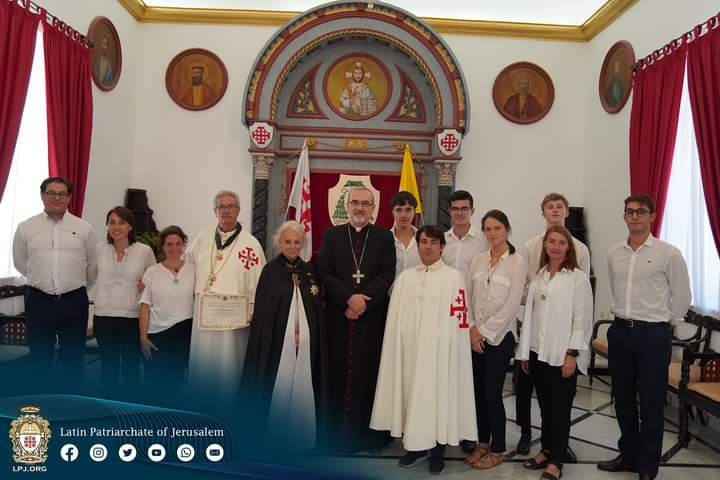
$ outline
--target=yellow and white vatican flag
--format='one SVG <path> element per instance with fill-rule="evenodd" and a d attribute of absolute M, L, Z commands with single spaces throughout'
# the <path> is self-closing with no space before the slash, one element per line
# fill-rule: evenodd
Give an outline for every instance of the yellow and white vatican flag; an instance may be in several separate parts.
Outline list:
<path fill-rule="evenodd" d="M 399 191 L 406 191 L 412 194 L 417 201 L 416 214 L 422 214 L 422 208 L 419 191 L 415 174 L 411 151 L 409 145 L 405 144 L 399 189 Z"/>
<path fill-rule="evenodd" d="M 308 150 L 307 139 L 305 139 L 301 153 L 298 162 L 292 188 L 289 197 L 286 218 L 290 218 L 290 209 L 292 206 L 295 210 L 293 219 L 303 224 L 306 235 L 306 239 L 305 244 L 300 254 L 301 258 L 306 261 L 310 261 L 312 254 L 312 235 L 310 179 L 309 155 Z"/>

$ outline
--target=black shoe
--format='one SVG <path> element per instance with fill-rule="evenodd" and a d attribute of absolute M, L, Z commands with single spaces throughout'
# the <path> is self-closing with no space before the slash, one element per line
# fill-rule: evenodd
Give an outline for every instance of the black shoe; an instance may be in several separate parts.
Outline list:
<path fill-rule="evenodd" d="M 431 456 L 430 460 L 429 471 L 432 475 L 438 475 L 444 470 L 445 464 L 444 460 L 444 456 L 438 456 Z"/>
<path fill-rule="evenodd" d="M 462 450 L 465 454 L 469 454 L 473 453 L 476 447 L 476 442 L 467 440 L 462 440 L 461 439 L 460 444 Z"/>
<path fill-rule="evenodd" d="M 564 459 L 564 463 L 569 463 L 573 464 L 577 463 L 577 457 L 575 453 L 571 448 L 568 444 L 568 446 L 566 451 L 566 455 Z"/>
<path fill-rule="evenodd" d="M 654 475 L 647 473 L 639 473 L 639 480 L 653 480 L 655 479 L 655 475 Z"/>
<path fill-rule="evenodd" d="M 528 455 L 530 451 L 531 442 L 531 438 L 530 434 L 522 434 L 516 448 L 516 452 L 520 455 Z"/>
<path fill-rule="evenodd" d="M 610 460 L 598 462 L 597 464 L 597 468 L 604 471 L 611 472 L 620 472 L 624 471 L 629 472 L 637 472 L 637 467 L 633 464 L 626 463 L 620 454 L 615 458 Z"/>
<path fill-rule="evenodd" d="M 409 468 L 415 465 L 418 461 L 426 458 L 428 454 L 428 451 L 409 451 L 399 459 L 398 464 L 400 467 Z"/>

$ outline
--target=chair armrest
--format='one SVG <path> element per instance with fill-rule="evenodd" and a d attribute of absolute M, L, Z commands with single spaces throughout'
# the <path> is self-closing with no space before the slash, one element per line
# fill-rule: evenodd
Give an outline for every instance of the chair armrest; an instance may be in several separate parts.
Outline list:
<path fill-rule="evenodd" d="M 714 359 L 720 358 L 720 352 L 709 351 L 701 352 L 693 351 L 687 348 L 683 350 L 683 356 L 681 366 L 681 376 L 679 384 L 679 389 L 686 389 L 690 379 L 690 365 L 697 360 L 701 360 L 702 364 Z"/>
<path fill-rule="evenodd" d="M 598 333 L 600 326 L 608 324 L 611 324 L 615 321 L 611 320 L 599 320 L 594 323 L 592 335 L 591 340 L 593 340 L 597 338 Z"/>

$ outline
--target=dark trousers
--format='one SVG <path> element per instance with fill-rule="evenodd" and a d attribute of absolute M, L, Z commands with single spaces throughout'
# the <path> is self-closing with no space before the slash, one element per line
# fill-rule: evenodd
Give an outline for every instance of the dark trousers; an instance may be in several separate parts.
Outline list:
<path fill-rule="evenodd" d="M 139 340 L 139 329 L 138 318 L 94 316 L 93 329 L 99 348 L 101 363 L 101 376 L 103 388 L 106 392 L 119 393 L 126 389 L 135 390 L 139 387 L 139 373 L 141 352 Z M 122 373 L 122 388 L 120 380 L 120 373 Z"/>
<path fill-rule="evenodd" d="M 145 383 L 148 391 L 151 396 L 159 395 L 163 397 L 175 392 L 184 379 L 189 360 L 190 343 L 192 328 L 192 319 L 186 319 L 163 331 L 148 335 L 149 340 L 159 349 L 151 351 L 152 359 L 144 361 Z"/>
<path fill-rule="evenodd" d="M 541 412 L 541 423 L 542 427 L 541 440 L 542 451 L 548 452 L 547 456 L 550 462 L 555 464 L 558 468 L 562 468 L 562 462 L 566 455 L 569 440 L 572 404 L 577 382 L 577 371 L 571 376 L 566 378 L 562 376 L 561 367 L 552 366 L 543 361 L 539 361 L 535 352 L 531 352 L 530 359 L 530 370 L 536 391 Z"/>
<path fill-rule="evenodd" d="M 531 436 L 531 407 L 532 393 L 534 388 L 534 384 L 532 374 L 525 374 L 522 369 L 520 361 L 516 361 L 514 376 L 514 383 L 516 406 L 516 423 L 521 429 L 521 435 Z"/>
<path fill-rule="evenodd" d="M 52 378 L 53 370 L 53 358 L 56 341 L 59 346 L 59 361 L 60 367 L 59 386 L 64 389 L 75 389 L 82 383 L 83 361 L 87 331 L 89 305 L 86 289 L 82 287 L 67 293 L 57 296 L 47 294 L 40 290 L 28 287 L 26 297 L 26 310 L 28 326 L 28 341 L 30 349 L 30 360 L 28 365 L 32 370 L 33 377 L 37 379 L 39 385 L 48 385 Z"/>
<path fill-rule="evenodd" d="M 629 464 L 636 465 L 640 474 L 656 475 L 662 450 L 664 419 L 664 407 L 668 378 L 668 368 L 671 356 L 671 330 L 666 323 L 650 325 L 645 324 L 629 327 L 614 322 L 607 331 L 609 365 L 615 399 L 615 408 L 621 433 L 618 446 L 624 461 Z M 638 395 L 640 412 L 638 417 Z"/>
<path fill-rule="evenodd" d="M 503 400 L 503 388 L 506 370 L 513 353 L 515 342 L 512 333 L 508 333 L 499 345 L 493 346 L 486 342 L 484 353 L 472 352 L 473 373 L 478 435 L 479 443 L 490 443 L 490 451 L 494 453 L 503 453 L 506 449 L 505 437 L 506 417 Z"/>

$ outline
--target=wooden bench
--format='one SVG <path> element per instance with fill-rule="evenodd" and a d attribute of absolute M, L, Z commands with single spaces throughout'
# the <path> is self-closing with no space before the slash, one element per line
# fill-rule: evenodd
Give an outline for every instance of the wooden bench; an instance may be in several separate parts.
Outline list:
<path fill-rule="evenodd" d="M 687 344 L 683 349 L 681 362 L 678 366 L 680 371 L 680 378 L 676 391 L 679 400 L 678 419 L 678 442 L 663 455 L 662 461 L 667 461 L 679 450 L 688 446 L 692 437 L 689 430 L 689 420 L 692 414 L 692 407 L 720 418 L 720 352 L 714 351 L 711 347 L 713 338 L 717 339 L 720 334 L 720 320 L 707 316 L 703 316 L 703 327 L 704 331 L 701 338 Z M 698 417 L 703 418 L 701 413 Z"/>

